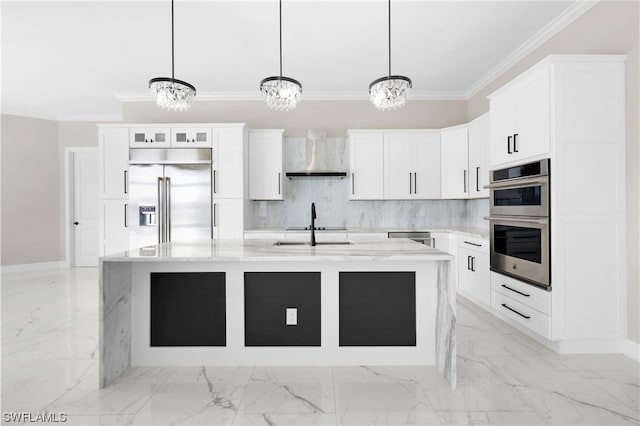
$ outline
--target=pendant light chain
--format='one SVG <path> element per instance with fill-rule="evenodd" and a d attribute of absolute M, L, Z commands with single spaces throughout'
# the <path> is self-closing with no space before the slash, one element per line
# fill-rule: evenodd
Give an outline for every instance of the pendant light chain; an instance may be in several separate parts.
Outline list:
<path fill-rule="evenodd" d="M 388 3 L 388 49 L 389 53 L 388 58 L 388 62 L 389 76 L 391 76 L 391 0 L 389 0 Z"/>
<path fill-rule="evenodd" d="M 279 75 L 281 79 L 282 77 L 282 0 L 279 0 L 279 46 L 280 50 L 279 54 L 280 60 L 280 71 Z"/>
<path fill-rule="evenodd" d="M 172 0 L 171 3 L 171 39 L 172 47 L 171 51 L 172 65 L 172 78 L 175 78 L 174 67 L 174 61 L 175 63 L 174 56 L 174 1 Z"/>

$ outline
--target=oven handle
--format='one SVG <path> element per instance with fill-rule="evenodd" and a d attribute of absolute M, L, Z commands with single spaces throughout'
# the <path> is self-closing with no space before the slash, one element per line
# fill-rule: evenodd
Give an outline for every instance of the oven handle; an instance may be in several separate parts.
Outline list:
<path fill-rule="evenodd" d="M 523 216 L 518 217 L 516 216 L 491 216 L 482 218 L 485 220 L 494 221 L 517 222 L 530 223 L 534 223 L 544 225 L 548 224 L 549 221 L 548 218 L 543 218 Z"/>
<path fill-rule="evenodd" d="M 500 181 L 489 184 L 484 186 L 484 188 L 499 188 L 518 187 L 530 185 L 535 184 L 548 184 L 548 177 L 537 177 L 535 178 L 524 178 L 516 179 L 505 181 Z"/>

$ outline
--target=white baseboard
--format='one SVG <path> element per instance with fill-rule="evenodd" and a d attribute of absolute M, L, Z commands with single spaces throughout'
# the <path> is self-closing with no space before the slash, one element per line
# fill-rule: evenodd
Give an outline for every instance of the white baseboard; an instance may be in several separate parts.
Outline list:
<path fill-rule="evenodd" d="M 50 269 L 57 269 L 64 268 L 69 266 L 66 261 L 55 261 L 51 262 L 35 263 L 25 264 L 9 265 L 0 267 L 0 271 L 3 273 L 14 273 L 34 271 Z"/>
<path fill-rule="evenodd" d="M 625 346 L 623 351 L 623 355 L 637 362 L 640 362 L 640 344 L 633 341 L 627 339 L 625 343 Z"/>

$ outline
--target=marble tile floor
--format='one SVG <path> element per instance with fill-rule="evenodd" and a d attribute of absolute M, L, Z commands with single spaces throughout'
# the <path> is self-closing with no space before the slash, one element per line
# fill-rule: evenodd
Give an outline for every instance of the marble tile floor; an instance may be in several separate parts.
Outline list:
<path fill-rule="evenodd" d="M 432 367 L 217 367 L 213 366 L 132 368 L 114 386 L 98 390 L 98 297 L 97 268 L 78 268 L 19 273 L 2 273 L 1 407 L 3 424 L 17 424 L 6 417 L 6 413 L 65 413 L 69 425 L 473 425 L 617 425 L 640 424 L 640 366 L 622 355 L 558 355 L 465 300 L 459 298 L 457 335 L 458 341 L 458 386 L 454 391 L 440 378 Z"/>

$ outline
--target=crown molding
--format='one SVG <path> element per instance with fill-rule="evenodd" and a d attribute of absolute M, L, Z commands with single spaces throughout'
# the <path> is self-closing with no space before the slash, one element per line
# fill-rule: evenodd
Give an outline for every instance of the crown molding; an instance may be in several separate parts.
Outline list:
<path fill-rule="evenodd" d="M 518 62 L 523 59 L 541 45 L 566 27 L 594 6 L 600 2 L 600 0 L 580 0 L 570 6 L 553 20 L 521 45 L 486 74 L 473 84 L 466 92 L 465 97 L 468 100 Z"/>

